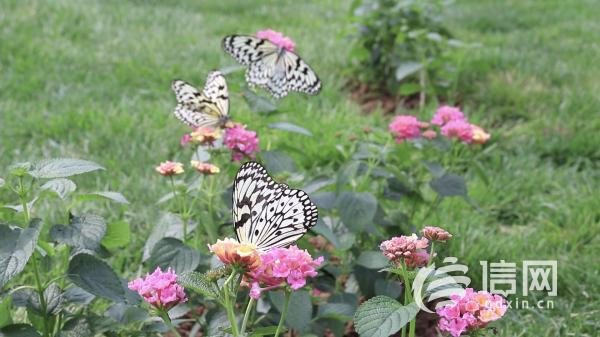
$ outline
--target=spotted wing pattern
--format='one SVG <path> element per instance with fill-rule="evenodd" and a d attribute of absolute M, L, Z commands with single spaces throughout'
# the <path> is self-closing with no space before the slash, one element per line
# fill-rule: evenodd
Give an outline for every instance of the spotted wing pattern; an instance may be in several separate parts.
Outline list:
<path fill-rule="evenodd" d="M 321 88 L 321 81 L 309 65 L 304 62 L 298 55 L 293 52 L 281 49 L 276 45 L 267 40 L 251 36 L 239 35 L 231 35 L 224 38 L 223 43 L 223 49 L 243 65 L 247 65 L 246 80 L 249 84 L 266 88 L 274 98 L 282 98 L 290 91 L 297 91 L 313 95 L 318 94 Z"/>
<path fill-rule="evenodd" d="M 318 214 L 317 208 L 310 200 L 307 194 L 300 190 L 290 189 L 286 184 L 277 184 L 260 164 L 254 162 L 250 162 L 243 165 L 238 172 L 234 181 L 233 200 L 233 213 L 234 225 L 237 237 L 240 242 L 247 242 L 255 244 L 260 250 L 267 251 L 274 247 L 285 247 L 296 241 L 301 237 L 312 227 L 316 225 Z"/>
<path fill-rule="evenodd" d="M 172 81 L 171 86 L 176 95 L 177 105 L 174 111 L 174 116 L 187 125 L 193 127 L 207 126 L 214 127 L 218 126 L 223 116 L 227 116 L 229 107 L 227 86 L 224 76 L 218 71 L 210 72 L 207 78 L 204 90 L 201 92 L 192 85 L 182 80 L 176 80 Z"/>

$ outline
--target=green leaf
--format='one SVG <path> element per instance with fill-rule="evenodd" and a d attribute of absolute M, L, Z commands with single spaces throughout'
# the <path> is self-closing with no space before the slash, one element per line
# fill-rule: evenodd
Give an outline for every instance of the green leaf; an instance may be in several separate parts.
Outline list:
<path fill-rule="evenodd" d="M 412 95 L 421 91 L 421 87 L 419 84 L 415 83 L 405 83 L 400 86 L 399 93 L 402 96 L 408 96 Z"/>
<path fill-rule="evenodd" d="M 270 335 L 274 335 L 277 330 L 277 326 L 269 326 L 265 327 L 257 327 L 253 329 L 250 333 L 249 337 L 257 337 Z M 282 334 L 286 332 L 287 330 L 288 329 L 284 328 L 279 332 Z"/>
<path fill-rule="evenodd" d="M 327 303 L 319 305 L 318 310 L 317 316 L 320 318 L 327 318 L 334 319 L 342 321 L 347 321 L 351 320 L 355 312 L 355 308 L 351 305 L 346 303 Z"/>
<path fill-rule="evenodd" d="M 310 294 L 306 291 L 302 290 L 293 292 L 292 291 L 288 311 L 285 321 L 286 326 L 292 329 L 302 332 L 306 331 L 309 327 L 312 316 L 312 306 Z M 279 312 L 281 313 L 284 307 L 285 295 L 283 292 L 270 292 L 269 296 L 272 302 Z"/>
<path fill-rule="evenodd" d="M 388 279 L 377 279 L 375 282 L 375 295 L 383 295 L 388 296 L 392 298 L 398 298 L 402 292 L 403 287 L 401 283 L 397 281 Z"/>
<path fill-rule="evenodd" d="M 433 179 L 430 183 L 431 188 L 438 193 L 441 197 L 458 196 L 467 197 L 467 189 L 466 184 L 464 178 L 458 175 L 450 173 L 446 173 L 438 178 Z"/>
<path fill-rule="evenodd" d="M 342 221 L 351 231 L 360 231 L 370 225 L 371 225 L 377 210 L 377 200 L 374 195 L 368 192 L 342 192 L 336 201 L 337 207 L 340 211 Z"/>
<path fill-rule="evenodd" d="M 334 245 L 334 247 L 338 248 L 342 245 L 341 244 L 337 235 L 333 233 L 333 232 L 329 226 L 324 222 L 322 218 L 318 218 L 316 226 L 311 229 L 318 234 L 319 234 L 326 238 L 330 243 Z"/>
<path fill-rule="evenodd" d="M 332 178 L 328 176 L 321 176 L 312 180 L 305 185 L 302 189 L 304 191 L 310 195 L 311 194 L 327 186 L 331 185 L 335 183 L 335 179 Z"/>
<path fill-rule="evenodd" d="M 178 276 L 178 283 L 188 290 L 191 290 L 208 298 L 214 299 L 218 298 L 218 292 L 213 283 L 208 280 L 203 274 L 196 272 L 188 272 Z"/>
<path fill-rule="evenodd" d="M 251 111 L 258 113 L 263 113 L 267 114 L 273 112 L 277 110 L 277 106 L 272 102 L 268 99 L 262 96 L 260 96 L 255 93 L 248 88 L 242 88 L 242 95 L 244 99 Z"/>
<path fill-rule="evenodd" d="M 320 209 L 330 210 L 334 208 L 336 203 L 337 195 L 335 192 L 316 192 L 318 193 L 311 194 L 310 197 L 311 201 Z"/>
<path fill-rule="evenodd" d="M 115 202 L 123 204 L 129 204 L 129 202 L 122 194 L 118 192 L 108 191 L 99 191 L 101 192 L 97 192 L 89 193 L 92 195 L 99 196 L 103 198 L 108 199 Z"/>
<path fill-rule="evenodd" d="M 300 134 L 308 136 L 312 136 L 312 133 L 308 130 L 292 123 L 286 122 L 276 122 L 268 125 L 269 128 L 278 129 L 286 131 Z"/>
<path fill-rule="evenodd" d="M 77 286 L 74 286 L 67 289 L 63 294 L 63 298 L 67 303 L 76 304 L 81 304 L 86 305 L 90 303 L 95 297 L 95 296 Z"/>
<path fill-rule="evenodd" d="M 19 228 L 11 228 L 7 225 L 0 225 L 0 289 L 11 279 L 22 271 L 26 265 L 36 246 L 42 225 L 41 219 L 32 219 L 28 228 L 23 229 Z"/>
<path fill-rule="evenodd" d="M 395 75 L 397 81 L 400 81 L 409 76 L 417 72 L 423 68 L 423 64 L 416 62 L 404 62 L 399 65 L 396 69 Z"/>
<path fill-rule="evenodd" d="M 166 237 L 157 242 L 152 251 L 150 258 L 148 262 L 151 269 L 155 269 L 157 266 L 164 270 L 166 270 L 169 266 L 173 268 L 177 274 L 193 271 L 197 268 L 200 262 L 200 254 L 194 249 L 187 246 L 177 239 Z"/>
<path fill-rule="evenodd" d="M 420 309 L 416 304 L 412 303 L 406 306 L 402 306 L 398 301 L 386 296 L 377 296 L 360 305 L 354 316 L 355 327 L 358 334 L 362 337 L 387 337 L 397 332 L 414 318 Z"/>
<path fill-rule="evenodd" d="M 150 256 L 150 254 L 156 243 L 161 239 L 165 237 L 171 237 L 179 239 L 183 239 L 183 220 L 177 215 L 172 213 L 164 212 L 153 229 L 144 246 L 143 257 L 143 261 L 146 261 Z M 194 231 L 197 224 L 191 221 L 188 225 L 188 234 Z M 231 194 L 229 194 L 229 199 L 231 199 Z"/>
<path fill-rule="evenodd" d="M 137 306 L 134 306 L 123 303 L 116 303 L 109 307 L 105 315 L 120 323 L 125 325 L 145 320 L 148 316 L 148 311 Z"/>
<path fill-rule="evenodd" d="M 274 150 L 276 151 L 265 151 L 261 153 L 262 157 L 264 161 L 264 165 L 271 174 L 276 174 L 284 172 L 296 172 L 296 167 L 295 163 L 292 158 L 283 152 Z"/>
<path fill-rule="evenodd" d="M 13 323 L 11 315 L 11 307 L 12 297 L 10 296 L 5 297 L 0 304 L 0 328 Z"/>
<path fill-rule="evenodd" d="M 379 251 L 363 251 L 359 256 L 356 263 L 360 265 L 369 269 L 379 269 L 387 267 L 389 264 L 389 260 Z"/>
<path fill-rule="evenodd" d="M 32 325 L 26 324 L 13 324 L 3 327 L 0 331 L 0 337 L 41 337 L 41 336 Z"/>
<path fill-rule="evenodd" d="M 42 160 L 35 163 L 29 171 L 29 174 L 37 178 L 62 178 L 99 170 L 104 170 L 104 168 L 96 163 L 90 161 L 70 158 L 56 158 L 54 159 Z"/>
<path fill-rule="evenodd" d="M 53 240 L 80 249 L 97 250 L 102 239 L 106 232 L 106 224 L 104 219 L 100 216 L 89 214 L 83 214 L 85 215 L 72 217 L 70 226 L 60 225 L 55 225 L 50 230 L 50 235 Z"/>
<path fill-rule="evenodd" d="M 58 337 L 90 337 L 95 336 L 89 322 L 84 318 L 74 318 L 67 321 L 64 325 Z"/>
<path fill-rule="evenodd" d="M 445 169 L 439 164 L 440 163 L 423 160 L 422 162 L 430 173 L 431 173 L 434 178 L 439 178 L 443 176 L 446 172 Z"/>
<path fill-rule="evenodd" d="M 53 192 L 57 194 L 62 200 L 70 193 L 76 190 L 76 184 L 71 180 L 64 178 L 58 178 L 56 179 L 50 180 L 43 184 L 40 188 L 44 190 L 48 190 Z"/>
<path fill-rule="evenodd" d="M 121 281 L 113 270 L 103 261 L 89 254 L 81 253 L 74 256 L 69 263 L 68 272 L 69 279 L 76 285 L 88 292 L 97 296 L 118 302 L 125 302 L 125 291 Z"/>
<path fill-rule="evenodd" d="M 130 241 L 130 226 L 128 222 L 122 220 L 110 223 L 109 223 L 107 227 L 106 232 L 101 242 L 104 247 L 110 250 L 117 248 L 124 247 L 128 245 Z"/>
<path fill-rule="evenodd" d="M 46 314 L 55 315 L 61 310 L 63 301 L 62 292 L 60 288 L 56 283 L 51 283 L 44 291 L 44 299 L 46 303 Z M 40 299 L 38 293 L 32 293 L 28 299 L 28 303 L 27 307 L 31 309 L 35 314 L 40 315 L 45 315 L 40 304 Z"/>

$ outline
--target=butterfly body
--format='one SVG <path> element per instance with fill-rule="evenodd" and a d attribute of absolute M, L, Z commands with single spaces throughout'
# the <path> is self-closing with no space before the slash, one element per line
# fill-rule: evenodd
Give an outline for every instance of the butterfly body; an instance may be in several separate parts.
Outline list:
<path fill-rule="evenodd" d="M 289 91 L 297 91 L 312 95 L 317 95 L 321 88 L 321 81 L 311 67 L 292 51 L 279 46 L 266 39 L 262 39 L 254 36 L 240 35 L 230 35 L 223 38 L 223 49 L 242 64 L 248 66 L 246 73 L 246 80 L 249 84 L 266 88 L 274 98 L 281 98 L 287 95 Z"/>
<path fill-rule="evenodd" d="M 308 230 L 316 225 L 318 214 L 317 208 L 310 200 L 307 194 L 303 191 L 289 188 L 287 185 L 276 183 L 259 163 L 249 162 L 242 166 L 235 177 L 233 193 L 233 213 L 234 227 L 238 241 L 255 245 L 260 251 L 266 251 L 275 247 L 285 247 L 300 239 Z"/>
<path fill-rule="evenodd" d="M 189 83 L 181 80 L 172 80 L 171 87 L 176 95 L 177 105 L 174 111 L 174 116 L 187 125 L 193 127 L 225 127 L 230 124 L 228 90 L 225 79 L 221 72 L 214 71 L 208 74 L 204 89 L 200 91 Z"/>

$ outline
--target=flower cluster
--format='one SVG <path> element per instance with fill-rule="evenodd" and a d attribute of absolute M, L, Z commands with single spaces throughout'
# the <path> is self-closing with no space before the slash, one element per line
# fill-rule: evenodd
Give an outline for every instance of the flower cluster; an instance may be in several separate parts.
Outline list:
<path fill-rule="evenodd" d="M 192 160 L 191 163 L 192 167 L 193 167 L 199 172 L 206 175 L 211 175 L 219 173 L 220 171 L 219 167 L 213 164 L 200 162 L 198 161 Z"/>
<path fill-rule="evenodd" d="M 315 277 L 317 274 L 316 268 L 322 264 L 324 260 L 322 256 L 314 260 L 306 250 L 301 250 L 295 245 L 288 248 L 274 248 L 267 252 L 260 255 L 261 266 L 247 274 L 247 276 L 251 284 L 250 296 L 255 299 L 258 299 L 263 291 L 273 289 L 288 284 L 292 290 L 296 290 L 305 286 L 307 277 Z M 266 288 L 260 288 L 261 284 Z"/>
<path fill-rule="evenodd" d="M 227 147 L 233 151 L 232 156 L 232 160 L 239 161 L 245 157 L 254 158 L 256 152 L 260 151 L 258 144 L 259 140 L 255 131 L 246 130 L 245 126 L 236 123 L 233 127 L 226 129 L 223 138 L 223 142 Z"/>
<path fill-rule="evenodd" d="M 453 237 L 452 236 L 448 231 L 447 231 L 441 228 L 432 226 L 427 226 L 422 229 L 423 236 L 427 239 L 431 241 L 438 241 L 443 242 Z"/>
<path fill-rule="evenodd" d="M 167 162 L 163 162 L 158 166 L 154 169 L 163 176 L 171 176 L 180 174 L 184 172 L 183 165 L 183 164 L 178 162 L 166 161 Z"/>
<path fill-rule="evenodd" d="M 418 238 L 416 234 L 412 234 L 411 236 L 406 236 L 394 237 L 381 243 L 380 245 L 380 249 L 387 258 L 395 264 L 399 265 L 403 262 L 407 267 L 414 268 L 426 265 L 429 261 L 429 256 L 425 249 L 428 247 L 428 238 Z"/>
<path fill-rule="evenodd" d="M 227 238 L 223 240 L 219 240 L 214 244 L 209 246 L 209 250 L 217 256 L 221 262 L 228 265 L 232 265 L 240 268 L 244 270 L 251 271 L 257 269 L 261 264 L 261 260 L 258 251 L 254 245 L 247 243 L 241 243 L 234 239 L 230 238 Z"/>
<path fill-rule="evenodd" d="M 279 47 L 287 50 L 293 52 L 295 47 L 295 44 L 290 38 L 286 37 L 281 33 L 270 29 L 259 31 L 256 33 L 256 37 L 268 40 Z"/>
<path fill-rule="evenodd" d="M 507 305 L 504 299 L 498 295 L 493 295 L 484 291 L 475 292 L 472 288 L 466 288 L 464 294 L 460 295 L 451 295 L 452 303 L 437 309 L 437 313 L 441 317 L 438 323 L 440 331 L 445 332 L 449 332 L 452 336 L 457 337 L 467 331 L 483 328 L 490 322 L 500 319 L 505 313 L 507 309 Z"/>
<path fill-rule="evenodd" d="M 438 132 L 430 128 L 430 126 L 435 126 L 439 127 L 439 133 L 443 136 L 450 139 L 457 139 L 469 144 L 473 143 L 480 144 L 486 143 L 490 138 L 490 134 L 486 133 L 485 130 L 478 126 L 470 123 L 461 110 L 457 107 L 441 106 L 437 111 L 429 123 L 419 121 L 415 116 L 405 115 L 396 116 L 393 121 L 389 124 L 389 129 L 395 137 L 397 143 L 401 143 L 405 140 L 414 139 L 421 137 L 428 139 L 433 139 L 437 137 Z M 421 129 L 427 129 L 422 132 Z"/>
<path fill-rule="evenodd" d="M 165 273 L 158 267 L 152 274 L 148 274 L 143 278 L 138 278 L 128 283 L 128 288 L 136 292 L 143 297 L 144 300 L 153 306 L 159 309 L 165 309 L 167 310 L 179 303 L 186 302 L 187 300 L 183 287 L 177 284 L 177 276 L 170 267 Z"/>

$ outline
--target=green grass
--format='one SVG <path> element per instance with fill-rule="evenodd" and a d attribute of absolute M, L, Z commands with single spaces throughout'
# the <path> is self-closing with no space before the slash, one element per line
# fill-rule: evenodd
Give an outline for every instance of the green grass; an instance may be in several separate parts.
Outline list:
<path fill-rule="evenodd" d="M 349 98 L 342 74 L 348 61 L 349 4 L 341 1 L 269 2 L 225 1 L 221 2 L 131 1 L 33 1 L 4 1 L 0 15 L 0 166 L 0 177 L 11 163 L 43 157 L 67 156 L 93 160 L 107 167 L 107 171 L 79 181 L 83 190 L 120 190 L 132 203 L 124 214 L 134 229 L 135 249 L 140 248 L 159 210 L 153 204 L 169 187 L 152 169 L 160 161 L 177 158 L 179 137 L 187 130 L 170 115 L 175 102 L 168 83 L 178 77 L 200 85 L 209 70 L 236 64 L 220 48 L 220 39 L 228 33 L 250 33 L 267 26 L 283 31 L 297 42 L 299 52 L 318 72 L 324 83 L 323 92 L 315 98 L 293 94 L 281 101 L 278 115 L 258 117 L 248 110 L 240 95 L 232 95 L 232 116 L 255 129 L 270 142 L 262 148 L 289 148 L 297 164 L 314 172 L 340 158 L 335 146 L 365 126 L 385 126 L 386 119 L 379 114 L 365 116 Z M 447 252 L 467 261 L 474 271 L 470 274 L 478 287 L 479 260 L 519 262 L 524 259 L 559 260 L 559 297 L 554 310 L 514 310 L 501 325 L 502 336 L 595 336 L 600 328 L 598 309 L 600 286 L 597 252 L 600 248 L 600 201 L 598 197 L 600 150 L 600 95 L 600 66 L 597 61 L 600 32 L 600 9 L 591 1 L 458 1 L 449 15 L 450 26 L 460 39 L 481 44 L 462 58 L 458 89 L 464 109 L 471 118 L 492 131 L 494 141 L 480 157 L 488 182 L 474 175 L 468 177 L 471 196 L 482 208 L 478 213 L 460 200 L 445 201 L 432 224 L 446 225 L 457 234 Z M 271 121 L 287 120 L 312 130 L 314 137 L 292 136 L 265 127 Z M 237 93 L 243 83 L 241 72 L 230 76 L 230 89 Z"/>

